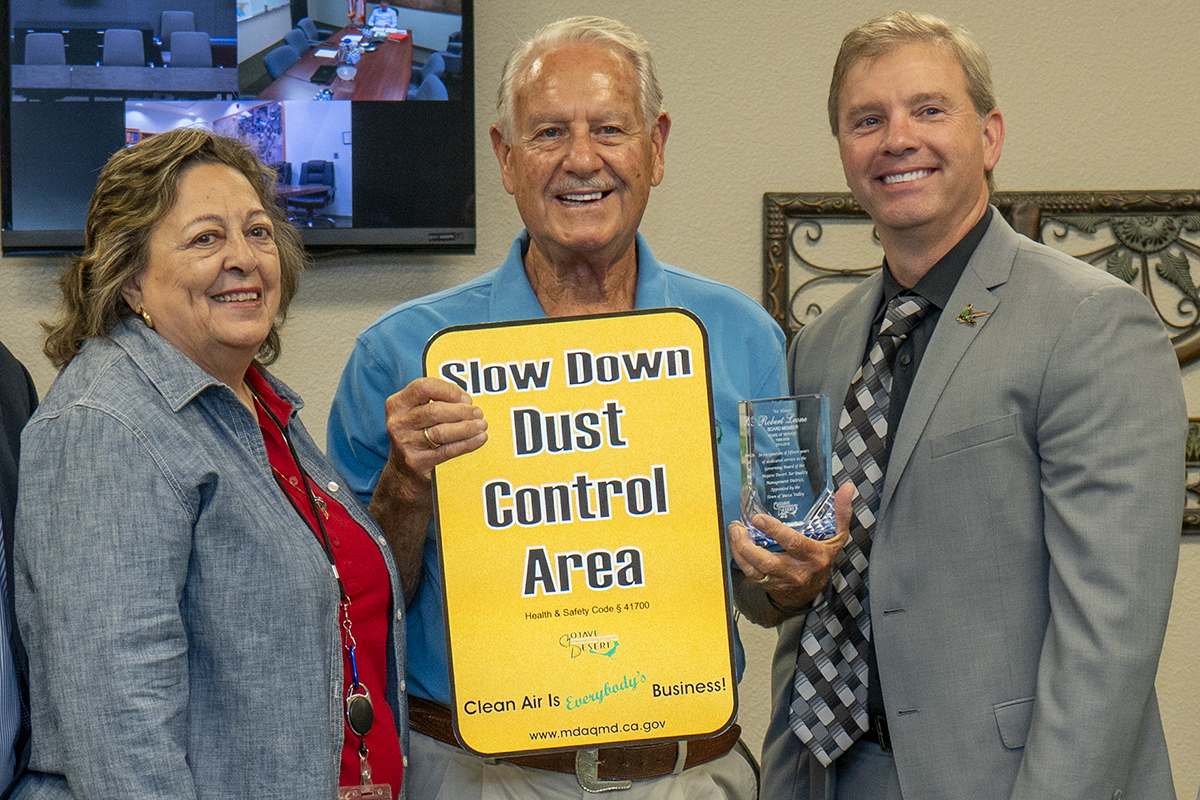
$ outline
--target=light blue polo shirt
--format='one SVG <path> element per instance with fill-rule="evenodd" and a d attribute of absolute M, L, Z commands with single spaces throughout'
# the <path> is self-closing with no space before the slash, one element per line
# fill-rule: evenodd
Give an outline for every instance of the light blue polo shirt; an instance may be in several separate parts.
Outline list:
<path fill-rule="evenodd" d="M 546 318 L 524 272 L 523 257 L 529 246 L 528 233 L 521 231 L 500 268 L 454 288 L 404 303 L 386 313 L 358 336 L 333 403 L 327 431 L 327 455 L 367 504 L 389 455 L 390 446 L 385 424 L 385 400 L 423 374 L 422 355 L 425 344 L 437 332 L 449 326 Z M 740 481 L 737 400 L 785 396 L 787 387 L 782 330 L 758 303 L 733 288 L 657 261 L 639 232 L 636 240 L 638 263 L 635 309 L 682 307 L 699 316 L 708 333 L 723 515 L 726 522 L 740 517 Z M 425 543 L 422 585 L 407 617 L 407 692 L 447 706 L 451 705 L 442 593 L 435 528 L 431 522 Z M 734 643 L 738 679 L 744 670 L 744 654 L 735 628 Z"/>

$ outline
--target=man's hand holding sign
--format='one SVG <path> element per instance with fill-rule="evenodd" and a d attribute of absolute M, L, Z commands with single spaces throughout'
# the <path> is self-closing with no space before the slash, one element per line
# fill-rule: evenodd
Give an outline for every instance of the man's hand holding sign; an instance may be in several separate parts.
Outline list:
<path fill-rule="evenodd" d="M 379 477 L 379 488 L 372 498 L 370 509 L 377 519 L 388 519 L 392 524 L 384 528 L 396 554 L 407 553 L 409 557 L 398 557 L 406 604 L 412 602 L 420 585 L 421 564 L 420 551 L 432 513 L 431 473 L 434 467 L 456 456 L 478 450 L 487 440 L 487 424 L 480 409 L 472 405 L 471 397 L 457 386 L 437 378 L 423 377 L 414 380 L 400 392 L 386 400 L 386 422 L 391 454 Z"/>

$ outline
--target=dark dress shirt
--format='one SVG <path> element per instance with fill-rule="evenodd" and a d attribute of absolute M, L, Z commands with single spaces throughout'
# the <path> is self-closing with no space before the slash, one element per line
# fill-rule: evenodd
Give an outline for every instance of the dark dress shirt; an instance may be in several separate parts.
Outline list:
<path fill-rule="evenodd" d="M 894 297 L 918 295 L 930 301 L 930 309 L 921 321 L 916 325 L 897 350 L 892 368 L 893 379 L 888 412 L 888 428 L 883 459 L 880 465 L 885 470 L 895 434 L 924 353 L 943 312 L 966 266 L 985 233 L 994 212 L 990 205 L 984 215 L 963 238 L 924 275 L 912 289 L 905 288 L 892 274 L 885 259 L 883 266 L 883 295 L 871 330 L 878 331 L 888 304 Z M 868 711 L 872 716 L 885 714 L 873 638 L 868 649 Z M 868 337 L 867 354 L 875 343 L 876 335 Z"/>

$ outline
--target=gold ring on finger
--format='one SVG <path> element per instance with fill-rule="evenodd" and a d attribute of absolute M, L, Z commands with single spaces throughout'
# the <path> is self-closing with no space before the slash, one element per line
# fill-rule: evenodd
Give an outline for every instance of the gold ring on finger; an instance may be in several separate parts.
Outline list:
<path fill-rule="evenodd" d="M 770 578 L 770 574 L 764 573 L 762 577 L 758 579 L 755 579 L 755 582 L 759 584 L 766 584 Z"/>
<path fill-rule="evenodd" d="M 431 449 L 438 449 L 441 445 L 437 442 L 432 439 L 429 432 L 429 428 L 423 429 L 424 436 L 429 445 Z"/>

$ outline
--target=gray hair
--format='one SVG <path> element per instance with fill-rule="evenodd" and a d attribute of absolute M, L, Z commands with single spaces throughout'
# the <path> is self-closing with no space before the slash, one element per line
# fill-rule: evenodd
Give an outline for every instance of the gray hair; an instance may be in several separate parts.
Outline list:
<path fill-rule="evenodd" d="M 503 69 L 497 97 L 497 126 L 504 140 L 509 142 L 515 125 L 514 114 L 515 96 L 519 82 L 524 76 L 535 57 L 556 47 L 574 43 L 587 43 L 602 46 L 627 59 L 635 68 L 639 81 L 638 94 L 646 128 L 651 128 L 662 111 L 663 95 L 657 75 L 655 63 L 646 40 L 628 27 L 617 21 L 597 16 L 580 16 L 548 24 L 537 31 L 531 39 L 518 45 L 510 55 Z"/>

